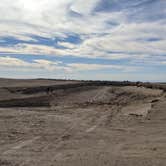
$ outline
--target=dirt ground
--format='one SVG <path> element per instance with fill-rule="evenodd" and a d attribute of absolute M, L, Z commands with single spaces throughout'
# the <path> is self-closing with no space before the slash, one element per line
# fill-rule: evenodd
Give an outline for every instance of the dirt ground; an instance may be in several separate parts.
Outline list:
<path fill-rule="evenodd" d="M 128 86 L 101 86 L 97 85 L 89 86 L 89 85 L 66 88 L 61 87 L 52 89 L 46 88 L 46 91 L 33 91 L 29 93 L 32 88 L 27 92 L 28 88 L 36 86 L 51 86 L 59 82 L 53 81 L 49 85 L 49 80 L 45 81 L 41 83 L 37 81 L 31 84 L 32 80 L 26 83 L 26 81 L 10 83 L 10 85 L 5 84 L 3 79 L 0 84 L 0 166 L 166 166 L 166 93 L 161 89 L 149 89 L 144 87 Z M 12 89 L 17 86 L 16 90 Z M 63 81 L 60 82 L 62 86 Z"/>

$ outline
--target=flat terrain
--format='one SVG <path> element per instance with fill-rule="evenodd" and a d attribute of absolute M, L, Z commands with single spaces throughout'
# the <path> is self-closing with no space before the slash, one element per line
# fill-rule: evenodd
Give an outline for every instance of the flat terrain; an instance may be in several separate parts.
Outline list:
<path fill-rule="evenodd" d="M 0 79 L 0 166 L 166 166 L 166 99 L 165 84 L 160 84 L 156 85 L 152 84 L 132 84 L 118 85 L 110 83 L 77 81 L 49 80 L 22 80 Z"/>

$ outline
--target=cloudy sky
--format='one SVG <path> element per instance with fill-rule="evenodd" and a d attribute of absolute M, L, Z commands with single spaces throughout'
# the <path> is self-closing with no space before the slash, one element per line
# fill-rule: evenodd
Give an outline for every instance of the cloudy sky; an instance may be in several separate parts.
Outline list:
<path fill-rule="evenodd" d="M 158 81 L 166 81 L 166 0 L 0 0 L 0 77 L 27 78 L 56 78 L 79 79 L 125 80 Z"/>

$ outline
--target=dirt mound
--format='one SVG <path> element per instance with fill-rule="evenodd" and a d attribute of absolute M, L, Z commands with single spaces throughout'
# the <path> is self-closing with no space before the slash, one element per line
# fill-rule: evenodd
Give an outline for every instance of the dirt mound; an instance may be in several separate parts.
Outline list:
<path fill-rule="evenodd" d="M 123 106 L 134 102 L 143 101 L 147 99 L 149 100 L 153 99 L 153 98 L 161 95 L 162 91 L 160 90 L 155 90 L 143 88 L 133 87 L 132 86 L 128 87 L 124 87 L 106 86 L 86 86 L 82 87 L 77 87 L 69 89 L 64 89 L 60 94 L 58 99 L 58 93 L 53 93 L 53 99 L 52 104 L 56 105 L 61 103 L 61 104 L 65 105 L 70 104 L 100 104 L 98 105 L 104 104 L 115 105 L 119 105 Z"/>
<path fill-rule="evenodd" d="M 134 102 L 142 101 L 148 99 L 152 99 L 157 96 L 161 96 L 162 90 L 152 89 L 148 89 L 143 87 L 129 86 L 123 86 L 125 87 L 117 86 L 108 85 L 110 86 L 104 86 L 105 84 L 100 85 L 97 83 L 94 87 L 93 83 L 87 83 L 78 83 L 59 85 L 50 86 L 28 87 L 22 88 L 24 87 L 10 87 L 0 88 L 0 107 L 18 107 L 47 106 L 52 105 L 50 106 L 59 105 L 88 105 L 93 104 L 100 105 L 104 104 L 124 106 Z"/>

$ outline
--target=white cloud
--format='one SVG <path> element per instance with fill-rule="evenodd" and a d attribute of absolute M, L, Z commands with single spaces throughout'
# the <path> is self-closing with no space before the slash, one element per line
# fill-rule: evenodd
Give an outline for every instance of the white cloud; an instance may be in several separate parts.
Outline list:
<path fill-rule="evenodd" d="M 0 9 L 0 23 L 1 21 L 0 36 L 8 35 L 17 37 L 21 35 L 22 36 L 35 35 L 51 37 L 62 35 L 67 32 L 87 33 L 92 32 L 92 28 L 94 28 L 93 31 L 94 32 L 100 29 L 97 25 L 96 27 L 92 24 L 91 24 L 93 20 L 97 23 L 93 18 L 79 19 L 75 19 L 68 14 L 72 10 L 79 13 L 87 15 L 95 6 L 98 0 L 92 0 L 86 3 L 81 0 L 63 0 L 59 1 L 51 0 L 22 0 L 1 0 Z M 104 21 L 100 19 L 99 24 L 103 25 L 100 23 Z M 94 18 L 98 18 L 95 15 Z M 90 27 L 87 27 L 88 23 Z"/>
<path fill-rule="evenodd" d="M 25 54 L 40 55 L 65 55 L 66 52 L 65 51 L 61 49 L 57 49 L 53 47 L 49 46 L 42 45 L 32 44 L 16 44 L 18 45 L 7 47 L 0 47 L 0 52 L 16 53 L 21 54 Z"/>
<path fill-rule="evenodd" d="M 116 60 L 117 59 L 131 59 L 129 60 L 137 59 L 148 60 L 152 59 L 156 61 L 158 57 L 160 61 L 165 58 L 166 46 L 165 48 L 166 42 L 166 37 L 162 34 L 166 34 L 166 26 L 164 22 L 158 21 L 159 22 L 139 23 L 125 23 L 121 24 L 115 28 L 109 30 L 109 33 L 102 35 L 99 34 L 93 35 L 90 31 L 88 36 L 84 38 L 82 43 L 73 44 L 68 42 L 58 42 L 58 45 L 67 48 L 65 49 L 61 48 L 56 48 L 52 46 L 41 45 L 37 44 L 19 44 L 12 46 L 0 47 L 0 52 L 16 53 L 25 54 L 47 55 L 66 56 L 72 56 L 94 58 L 100 58 Z M 28 37 L 15 34 L 18 38 L 24 38 L 24 40 L 33 40 L 32 38 Z M 89 30 L 92 30 L 93 28 L 88 27 Z M 157 41 L 154 39 L 160 39 Z"/>
<path fill-rule="evenodd" d="M 57 61 L 58 62 L 54 62 L 42 59 L 35 60 L 32 62 L 28 62 L 20 59 L 7 56 L 5 57 L 0 57 L 0 68 L 4 68 L 4 66 L 7 70 L 8 67 L 21 68 L 19 69 L 26 68 L 31 70 L 32 69 L 36 70 L 35 69 L 53 70 L 55 70 L 66 69 L 62 67 L 64 66 L 60 66 L 61 62 Z"/>
<path fill-rule="evenodd" d="M 76 0 L 71 6 L 71 10 L 75 11 L 75 12 L 86 15 L 90 13 L 93 9 L 95 5 L 100 1 L 98 0 L 92 0 L 88 1 L 82 0 Z"/>
<path fill-rule="evenodd" d="M 39 64 L 48 65 L 57 65 L 63 63 L 60 61 L 55 61 L 57 62 L 53 61 L 49 61 L 44 59 L 37 59 L 33 61 Z"/>
<path fill-rule="evenodd" d="M 77 72 L 78 71 L 89 71 L 104 70 L 119 70 L 123 72 L 131 72 L 140 70 L 141 68 L 133 66 L 117 65 L 109 64 L 111 65 L 98 64 L 94 64 L 78 63 L 73 63 L 66 65 L 72 69 L 72 70 Z"/>
<path fill-rule="evenodd" d="M 77 70 L 76 71 L 88 70 L 86 71 L 91 70 L 95 70 L 110 69 L 122 69 L 122 67 L 117 65 L 108 65 L 94 64 L 87 64 L 75 63 L 71 63 L 73 64 L 69 64 L 67 65 L 75 70 L 73 71 Z"/>
<path fill-rule="evenodd" d="M 106 69 L 111 70 L 120 70 L 124 72 L 131 72 L 136 70 L 140 70 L 140 68 L 133 66 L 116 65 L 110 64 L 111 65 L 94 64 L 78 63 L 74 63 L 64 64 L 60 61 L 51 61 L 43 59 L 36 59 L 31 62 L 29 62 L 16 58 L 7 56 L 5 57 L 0 57 L 0 68 L 4 68 L 5 67 L 6 69 L 11 67 L 23 69 L 24 68 L 32 70 L 38 69 L 42 69 L 50 71 L 55 71 L 62 70 L 66 72 L 73 73 L 71 72 L 89 71 L 106 70 Z"/>
<path fill-rule="evenodd" d="M 162 61 L 161 63 L 162 65 L 166 65 L 166 61 Z"/>
<path fill-rule="evenodd" d="M 105 12 L 94 12 L 94 9 L 100 0 L 92 0 L 88 1 L 82 0 L 17 0 L 1 0 L 0 5 L 0 50 L 1 54 L 18 54 L 37 55 L 60 56 L 70 56 L 90 58 L 98 58 L 107 59 L 111 61 L 117 60 L 122 62 L 121 66 L 115 65 L 91 64 L 82 64 L 78 62 L 74 64 L 69 64 L 63 65 L 56 62 L 49 62 L 45 60 L 34 60 L 36 57 L 32 58 L 31 62 L 27 62 L 17 59 L 9 59 L 12 57 L 6 57 L 6 61 L 3 56 L 1 60 L 1 65 L 6 66 L 10 64 L 17 66 L 21 65 L 30 68 L 43 68 L 53 70 L 67 70 L 71 72 L 73 69 L 78 71 L 89 70 L 95 70 L 112 69 L 128 71 L 137 71 L 143 66 L 151 66 L 165 64 L 166 56 L 165 57 L 166 47 L 166 22 L 164 18 L 156 18 L 160 15 L 159 5 L 157 5 L 156 11 L 151 11 L 155 6 L 148 9 L 148 4 L 146 3 L 140 9 L 128 7 L 137 4 L 142 4 L 138 1 L 132 3 L 128 1 L 112 1 L 111 5 L 120 2 L 121 10 L 114 10 L 113 6 L 111 6 L 112 10 Z M 63 39 L 53 45 L 49 46 L 44 43 L 42 44 L 37 44 L 37 39 L 32 36 L 44 37 L 50 39 L 59 38 Z M 13 44 L 9 42 L 8 45 L 3 44 L 5 41 L 4 37 L 11 37 L 28 42 L 29 44 L 23 42 L 18 44 Z M 64 39 L 72 34 L 78 35 L 83 41 L 75 44 Z M 125 64 L 123 60 L 128 61 L 128 66 Z M 133 67 L 134 65 L 139 67 Z"/>
<path fill-rule="evenodd" d="M 76 45 L 68 42 L 58 42 L 58 45 L 69 49 L 73 49 L 76 48 Z"/>
<path fill-rule="evenodd" d="M 16 58 L 12 58 L 7 56 L 8 57 L 0 57 L 0 64 L 1 68 L 3 66 L 16 66 L 14 67 L 21 66 L 25 66 L 30 65 L 28 63 L 22 60 Z"/>

